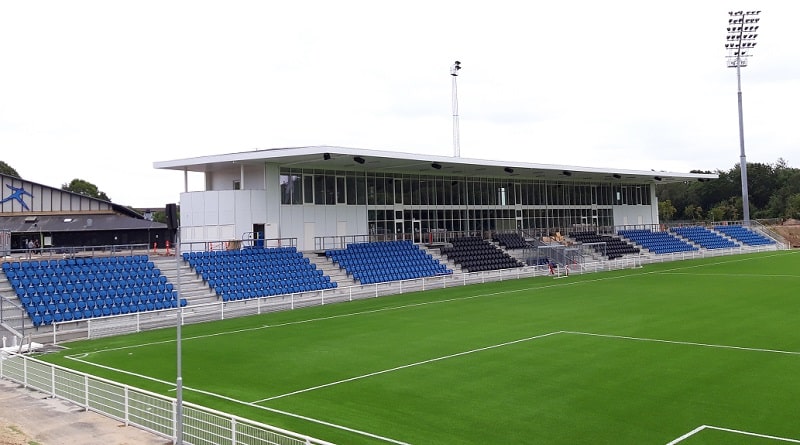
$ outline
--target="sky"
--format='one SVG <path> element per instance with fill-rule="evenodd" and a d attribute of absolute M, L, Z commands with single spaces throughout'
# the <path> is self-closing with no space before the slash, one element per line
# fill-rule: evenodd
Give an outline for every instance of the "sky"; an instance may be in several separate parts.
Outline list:
<path fill-rule="evenodd" d="M 741 76 L 747 161 L 773 164 L 782 158 L 792 167 L 800 167 L 800 45 L 796 44 L 800 1 L 674 1 L 668 2 L 575 0 L 571 2 L 410 0 L 399 2 L 339 0 L 247 1 L 0 1 L 0 159 L 15 168 L 23 178 L 57 188 L 77 177 L 94 183 L 117 204 L 156 208 L 178 200 L 183 188 L 183 173 L 153 168 L 153 162 L 277 147 L 325 145 L 453 156 L 452 63 L 459 59 L 462 68 L 457 79 L 461 157 L 547 164 L 686 172 L 693 169 L 728 171 L 740 162 L 736 70 L 725 66 L 728 11 L 761 9 L 757 46 Z M 202 190 L 202 177 L 191 175 L 190 190 Z"/>

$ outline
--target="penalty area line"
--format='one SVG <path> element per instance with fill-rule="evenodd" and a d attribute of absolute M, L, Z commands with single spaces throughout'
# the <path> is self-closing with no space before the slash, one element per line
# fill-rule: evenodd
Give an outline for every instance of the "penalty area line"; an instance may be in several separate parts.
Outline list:
<path fill-rule="evenodd" d="M 727 349 L 744 351 L 772 353 L 790 355 L 800 355 L 800 352 L 771 349 L 746 347 L 739 346 L 725 345 L 710 344 L 695 342 L 645 338 L 627 336 L 571 331 L 563 331 L 563 333 L 568 334 L 590 336 L 605 338 L 661 343 L 678 345 L 693 346 L 722 349 Z"/>
<path fill-rule="evenodd" d="M 667 443 L 666 445 L 675 445 L 706 429 L 713 430 L 742 435 L 784 442 L 800 444 L 800 440 L 752 432 L 734 429 L 720 427 L 709 425 L 702 425 L 689 432 Z"/>
<path fill-rule="evenodd" d="M 480 352 L 500 348 L 515 344 L 543 338 L 557 334 L 565 333 L 562 331 L 557 331 L 544 334 L 510 341 L 488 346 L 460 352 L 390 368 L 356 376 L 328 383 L 294 391 L 258 400 L 250 403 L 257 404 L 291 396 L 350 382 L 414 367 Z"/>

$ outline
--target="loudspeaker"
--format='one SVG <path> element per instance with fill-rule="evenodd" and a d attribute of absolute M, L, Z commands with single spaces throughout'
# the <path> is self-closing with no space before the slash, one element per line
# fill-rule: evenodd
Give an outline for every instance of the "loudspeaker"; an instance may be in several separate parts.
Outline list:
<path fill-rule="evenodd" d="M 174 203 L 166 204 L 165 210 L 167 222 L 168 229 L 171 231 L 175 230 L 179 227 L 179 223 L 177 209 L 177 205 Z"/>

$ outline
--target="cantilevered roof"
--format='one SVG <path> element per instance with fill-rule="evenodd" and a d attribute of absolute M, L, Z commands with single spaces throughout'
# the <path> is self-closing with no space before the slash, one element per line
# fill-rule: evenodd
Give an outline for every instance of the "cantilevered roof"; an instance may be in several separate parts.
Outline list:
<path fill-rule="evenodd" d="M 155 168 L 195 172 L 211 172 L 229 169 L 233 166 L 272 163 L 285 167 L 312 169 L 370 171 L 392 173 L 427 173 L 453 176 L 488 177 L 504 177 L 527 179 L 567 180 L 585 182 L 661 183 L 682 182 L 693 180 L 705 181 L 718 178 L 717 174 L 706 174 L 583 167 L 566 165 L 529 163 L 516 161 L 489 160 L 396 152 L 332 146 L 308 146 L 302 147 L 274 148 L 157 162 L 153 163 Z"/>

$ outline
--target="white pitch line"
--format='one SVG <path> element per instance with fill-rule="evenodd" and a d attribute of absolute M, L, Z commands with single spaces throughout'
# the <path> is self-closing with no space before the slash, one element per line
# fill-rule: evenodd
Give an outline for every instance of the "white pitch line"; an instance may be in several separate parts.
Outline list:
<path fill-rule="evenodd" d="M 662 271 L 650 271 L 639 273 L 628 274 L 611 277 L 606 277 L 539 286 L 534 286 L 517 289 L 464 296 L 441 300 L 429 301 L 376 309 L 295 321 L 220 332 L 189 337 L 184 337 L 181 341 L 186 341 L 240 333 L 265 329 L 297 325 L 316 322 L 377 313 L 410 308 L 422 307 L 430 305 L 462 301 L 479 298 L 497 296 L 558 287 L 569 286 L 634 277 L 639 277 L 643 275 L 672 273 L 676 271 L 729 263 L 756 260 L 764 257 L 756 258 L 743 258 L 696 265 L 677 267 Z M 175 339 L 165 340 L 134 345 L 103 349 L 84 353 L 86 355 L 109 351 L 129 349 L 153 345 L 175 343 Z M 768 255 L 771 257 L 776 255 Z"/>
<path fill-rule="evenodd" d="M 256 404 L 270 401 L 286 397 L 316 390 L 341 384 L 371 377 L 396 371 L 423 365 L 480 352 L 499 348 L 515 344 L 543 338 L 553 335 L 563 333 L 563 331 L 558 331 L 501 343 L 443 356 L 386 369 L 353 377 L 291 392 L 250 402 Z"/>
<path fill-rule="evenodd" d="M 219 394 L 186 386 L 183 386 L 183 389 L 240 404 L 286 416 L 295 418 L 341 430 L 391 443 L 398 445 L 411 445 L 405 442 L 356 429 L 286 411 L 275 409 L 236 399 Z M 66 357 L 72 360 L 93 366 L 133 376 L 163 384 L 169 386 L 174 386 L 175 382 L 166 381 L 143 375 L 79 359 L 75 357 Z M 171 389 L 168 391 L 173 391 L 176 389 Z"/>
<path fill-rule="evenodd" d="M 563 333 L 570 334 L 610 338 L 639 341 L 662 343 L 680 345 L 725 349 L 739 350 L 755 352 L 761 352 L 782 354 L 791 355 L 800 355 L 800 352 L 770 349 L 745 347 L 737 346 L 710 344 L 694 342 L 690 342 L 670 340 L 656 339 L 617 335 L 603 334 L 573 331 L 563 331 Z"/>
<path fill-rule="evenodd" d="M 609 277 L 603 277 L 589 280 L 575 281 L 567 283 L 553 284 L 479 294 L 463 296 L 440 300 L 420 302 L 384 308 L 373 309 L 335 315 L 260 326 L 193 336 L 183 337 L 182 341 L 187 341 L 261 330 L 264 329 L 284 327 L 331 320 L 363 315 L 367 315 L 397 310 L 422 307 L 432 305 L 463 301 L 480 298 L 507 295 L 522 292 L 588 283 L 619 279 L 638 275 L 640 274 Z M 75 356 L 87 356 L 104 352 L 123 350 L 162 344 L 176 343 L 176 339 L 164 340 L 111 348 L 100 349 L 95 351 L 81 353 Z"/>
<path fill-rule="evenodd" d="M 674 445 L 682 441 L 707 428 L 707 426 L 706 425 L 702 425 L 685 434 L 667 443 L 666 445 Z"/>
<path fill-rule="evenodd" d="M 705 428 L 727 432 L 762 438 L 781 441 L 785 442 L 796 443 L 800 444 L 800 440 L 780 437 L 776 436 L 761 434 L 739 430 L 725 428 L 707 425 Z"/>
<path fill-rule="evenodd" d="M 663 272 L 658 272 L 658 274 L 663 275 L 678 275 L 701 276 L 730 277 L 759 278 L 800 278 L 800 275 L 780 274 L 748 274 L 716 273 L 702 273 L 680 272 L 676 272 L 667 271 Z"/>

